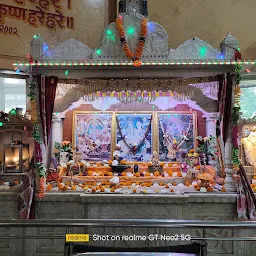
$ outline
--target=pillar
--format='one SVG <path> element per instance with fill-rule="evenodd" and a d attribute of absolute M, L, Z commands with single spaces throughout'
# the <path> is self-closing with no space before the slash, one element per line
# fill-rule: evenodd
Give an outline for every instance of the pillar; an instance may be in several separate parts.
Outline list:
<path fill-rule="evenodd" d="M 55 142 L 60 142 L 60 144 L 63 140 L 63 117 L 59 114 L 53 113 L 52 120 L 52 150 L 54 147 Z"/>
<path fill-rule="evenodd" d="M 224 160 L 225 166 L 225 171 L 226 175 L 225 182 L 225 187 L 227 192 L 235 192 L 237 191 L 235 182 L 234 175 L 235 173 L 233 169 L 232 156 L 232 126 L 230 122 L 229 127 L 229 131 L 227 140 L 225 144 Z M 234 100 L 234 92 L 232 92 L 232 97 Z M 232 104 L 234 104 L 234 102 L 232 99 Z M 233 105 L 232 106 L 233 108 Z"/>
<path fill-rule="evenodd" d="M 211 136 L 216 137 L 216 122 L 218 115 L 218 113 L 208 113 L 203 116 L 204 120 L 205 118 L 206 126 L 206 137 L 210 137 Z"/>
<path fill-rule="evenodd" d="M 226 175 L 225 182 L 225 187 L 227 192 L 236 192 L 236 188 L 235 181 L 233 175 L 235 174 L 233 169 L 232 158 L 232 146 L 231 133 L 225 144 L 225 155 L 224 159 L 225 163 L 225 171 Z"/>

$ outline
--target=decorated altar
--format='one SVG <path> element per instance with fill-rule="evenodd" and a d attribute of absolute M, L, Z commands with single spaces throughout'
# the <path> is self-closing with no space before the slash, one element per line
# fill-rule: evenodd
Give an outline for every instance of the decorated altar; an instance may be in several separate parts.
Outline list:
<path fill-rule="evenodd" d="M 220 49 L 216 49 L 201 39 L 194 37 L 181 44 L 177 49 L 170 49 L 167 32 L 160 24 L 150 21 L 140 14 L 140 8 L 133 8 L 127 3 L 127 10 L 121 12 L 116 21 L 108 25 L 103 32 L 101 41 L 97 49 L 91 49 L 84 43 L 71 38 L 52 49 L 40 35 L 35 35 L 31 43 L 31 50 L 26 61 L 14 64 L 15 68 L 24 72 L 29 76 L 28 82 L 29 114 L 33 128 L 34 154 L 19 196 L 19 215 L 22 219 L 31 217 L 31 203 L 35 192 L 35 217 L 40 219 L 67 218 L 90 218 L 94 219 L 107 218 L 139 218 L 208 219 L 219 220 L 254 219 L 254 207 L 252 201 L 241 184 L 241 175 L 237 176 L 238 167 L 242 160 L 239 120 L 240 114 L 240 73 L 243 65 L 248 64 L 255 65 L 255 61 L 242 61 L 238 41 L 231 33 L 227 34 L 221 43 Z M 249 255 L 252 250 L 245 242 L 221 242 L 209 244 L 208 251 L 213 255 Z M 54 255 L 60 255 L 63 248 L 58 241 L 52 239 L 46 247 L 45 242 L 35 241 L 26 243 L 24 247 L 29 255 L 40 255 L 50 249 Z M 121 230 L 114 229 L 98 229 L 99 233 L 104 234 L 108 233 L 117 234 Z M 244 144 L 254 141 L 254 131 L 244 138 Z M 159 230 L 147 230 L 146 233 L 159 232 Z M 134 234 L 140 234 L 140 230 L 134 229 Z M 228 230 L 228 236 L 233 237 L 233 233 Z M 208 232 L 218 236 L 214 230 Z M 39 229 L 34 233 L 46 232 Z M 36 176 L 35 191 L 33 181 Z M 251 155 L 246 153 L 249 162 Z M 254 180 L 254 169 L 251 174 Z"/>
<path fill-rule="evenodd" d="M 198 38 L 190 39 L 176 49 L 168 49 L 168 35 L 161 25 L 148 20 L 134 9 L 131 14 L 120 14 L 115 22 L 105 28 L 99 48 L 92 50 L 81 42 L 71 39 L 62 43 L 54 49 L 50 48 L 40 35 L 35 35 L 31 45 L 31 52 L 27 57 L 28 63 L 15 63 L 16 67 L 30 74 L 29 91 L 31 118 L 34 125 L 35 153 L 36 168 L 40 179 L 39 197 L 44 197 L 45 191 L 79 191 L 87 193 L 175 193 L 198 192 L 218 192 L 235 191 L 232 164 L 238 164 L 238 146 L 231 139 L 230 127 L 231 105 L 239 103 L 239 99 L 231 99 L 232 90 L 240 85 L 235 80 L 239 74 L 240 60 L 238 40 L 228 33 L 221 44 L 221 50 L 215 49 L 210 45 Z"/>

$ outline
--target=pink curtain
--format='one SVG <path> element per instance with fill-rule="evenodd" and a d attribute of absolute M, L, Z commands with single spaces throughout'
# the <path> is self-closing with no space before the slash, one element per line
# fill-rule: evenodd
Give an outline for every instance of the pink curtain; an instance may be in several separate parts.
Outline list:
<path fill-rule="evenodd" d="M 52 116 L 54 107 L 54 103 L 56 94 L 56 91 L 58 79 L 57 77 L 48 77 L 40 74 L 38 78 L 39 90 L 40 114 L 43 129 L 44 141 L 45 145 L 47 145 L 49 141 L 49 137 L 51 132 Z"/>

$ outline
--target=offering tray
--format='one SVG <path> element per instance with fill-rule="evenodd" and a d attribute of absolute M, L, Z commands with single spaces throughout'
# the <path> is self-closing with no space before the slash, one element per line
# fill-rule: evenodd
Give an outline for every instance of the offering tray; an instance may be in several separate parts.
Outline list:
<path fill-rule="evenodd" d="M 128 165 L 118 165 L 116 166 L 110 165 L 111 169 L 112 167 L 113 172 L 117 173 L 121 173 L 126 170 L 132 167 Z"/>
<path fill-rule="evenodd" d="M 90 167 L 86 167 L 86 171 L 111 171 L 111 167 L 109 166 L 88 166 Z"/>

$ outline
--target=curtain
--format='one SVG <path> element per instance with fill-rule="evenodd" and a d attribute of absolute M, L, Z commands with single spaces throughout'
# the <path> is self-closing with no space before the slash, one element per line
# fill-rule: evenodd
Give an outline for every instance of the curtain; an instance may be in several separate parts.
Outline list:
<path fill-rule="evenodd" d="M 58 79 L 57 77 L 48 77 L 43 75 L 39 75 L 38 79 L 39 81 L 39 95 L 40 109 L 40 113 L 43 131 L 44 139 L 44 144 L 47 145 L 49 141 L 49 137 L 51 132 L 52 117 L 56 92 L 57 85 Z"/>
<path fill-rule="evenodd" d="M 230 124 L 231 120 L 232 102 L 232 93 L 233 81 L 232 83 L 233 78 L 231 74 L 229 72 L 227 75 L 226 90 L 225 105 L 224 109 L 223 122 L 223 138 L 224 144 L 227 140 L 229 131 L 230 131 L 231 126 Z"/>
<path fill-rule="evenodd" d="M 231 116 L 232 106 L 232 96 L 233 78 L 232 76 L 229 72 L 226 76 L 226 78 L 222 75 L 219 76 L 219 88 L 218 101 L 219 105 L 220 121 L 221 125 L 222 137 L 224 143 L 224 145 L 227 140 L 230 127 Z"/>
<path fill-rule="evenodd" d="M 34 158 L 32 158 L 30 162 L 29 170 L 27 171 L 25 176 L 24 176 L 22 185 L 21 185 L 19 197 L 18 201 L 18 205 L 19 215 L 20 219 L 34 219 L 35 217 L 35 207 L 33 197 L 34 199 L 35 187 L 35 173 Z"/>

